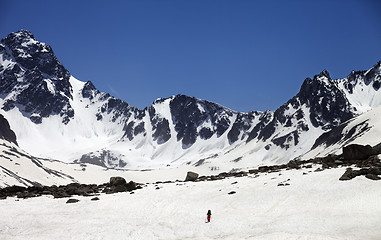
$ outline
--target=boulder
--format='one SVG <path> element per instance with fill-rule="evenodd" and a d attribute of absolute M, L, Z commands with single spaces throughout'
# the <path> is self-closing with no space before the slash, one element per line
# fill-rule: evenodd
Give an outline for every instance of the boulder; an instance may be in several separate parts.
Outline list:
<path fill-rule="evenodd" d="M 61 190 L 56 191 L 52 192 L 53 197 L 56 198 L 60 198 L 71 197 L 71 195 L 67 193 L 68 192 Z"/>
<path fill-rule="evenodd" d="M 126 190 L 128 191 L 132 191 L 137 189 L 137 186 L 135 182 L 131 181 L 127 184 L 126 185 Z"/>
<path fill-rule="evenodd" d="M 250 171 L 249 169 L 249 174 L 256 174 L 260 171 L 257 169 L 251 169 Z"/>
<path fill-rule="evenodd" d="M 111 188 L 112 192 L 112 193 L 123 192 L 127 191 L 126 187 L 123 185 L 116 185 L 118 186 L 114 186 Z"/>
<path fill-rule="evenodd" d="M 350 180 L 356 177 L 357 175 L 358 177 L 358 172 L 354 170 L 351 168 L 347 168 L 346 172 L 338 179 L 342 181 Z"/>
<path fill-rule="evenodd" d="M 80 201 L 77 199 L 68 199 L 66 203 L 75 203 Z"/>
<path fill-rule="evenodd" d="M 126 184 L 126 180 L 122 177 L 111 177 L 110 180 L 110 182 L 109 182 L 111 186 L 115 186 L 124 185 Z"/>
<path fill-rule="evenodd" d="M 186 173 L 188 174 L 187 175 L 185 181 L 196 181 L 199 175 L 196 173 L 190 171 Z"/>
<path fill-rule="evenodd" d="M 352 144 L 343 148 L 343 152 L 344 160 L 348 161 L 349 160 L 364 160 L 369 158 L 369 157 L 377 154 L 377 152 L 369 145 L 363 146 L 365 145 Z"/>
<path fill-rule="evenodd" d="M 365 177 L 372 180 L 381 180 L 381 178 L 377 175 L 369 173 L 370 174 L 366 174 Z"/>

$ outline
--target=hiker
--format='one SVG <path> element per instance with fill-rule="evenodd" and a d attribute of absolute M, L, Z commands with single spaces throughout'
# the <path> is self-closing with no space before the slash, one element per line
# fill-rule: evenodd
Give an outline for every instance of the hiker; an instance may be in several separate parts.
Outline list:
<path fill-rule="evenodd" d="M 211 210 L 208 210 L 207 215 L 207 222 L 210 222 L 211 217 L 212 213 L 211 215 Z"/>

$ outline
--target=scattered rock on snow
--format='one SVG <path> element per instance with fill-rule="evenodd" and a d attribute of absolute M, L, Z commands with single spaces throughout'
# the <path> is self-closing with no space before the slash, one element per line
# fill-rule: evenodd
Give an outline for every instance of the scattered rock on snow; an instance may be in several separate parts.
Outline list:
<path fill-rule="evenodd" d="M 343 175 L 339 178 L 339 180 L 344 181 L 350 180 L 356 177 L 357 175 L 357 173 L 351 168 L 347 168 L 347 169 Z"/>
<path fill-rule="evenodd" d="M 359 170 L 354 170 L 351 168 L 347 168 L 346 172 L 341 176 L 339 180 L 345 181 L 346 180 L 350 180 L 358 176 L 359 176 L 363 175 L 369 179 L 374 180 L 381 180 L 381 178 L 377 175 L 381 175 L 381 168 L 373 167 L 371 168 L 363 168 Z"/>
<path fill-rule="evenodd" d="M 68 199 L 66 203 L 68 204 L 69 203 L 75 203 L 80 201 L 77 199 Z"/>

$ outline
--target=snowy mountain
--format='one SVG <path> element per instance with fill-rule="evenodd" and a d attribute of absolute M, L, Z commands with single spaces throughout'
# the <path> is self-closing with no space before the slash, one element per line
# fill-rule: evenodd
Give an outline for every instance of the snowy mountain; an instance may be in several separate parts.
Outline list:
<path fill-rule="evenodd" d="M 51 47 L 36 40 L 30 32 L 22 30 L 16 33 L 12 33 L 0 41 L 0 104 L 1 112 L 9 122 L 16 135 L 19 146 L 30 154 L 41 158 L 58 159 L 65 162 L 90 163 L 110 168 L 141 170 L 185 166 L 203 166 L 212 170 L 229 171 L 233 168 L 245 168 L 267 163 L 286 162 L 307 152 L 329 138 L 329 133 L 348 121 L 381 105 L 381 61 L 369 70 L 353 72 L 346 78 L 333 80 L 326 71 L 305 80 L 298 94 L 274 112 L 237 112 L 215 103 L 183 95 L 178 95 L 154 101 L 152 105 L 142 110 L 133 107 L 121 100 L 99 91 L 90 81 L 85 83 L 74 78 L 56 58 Z"/>

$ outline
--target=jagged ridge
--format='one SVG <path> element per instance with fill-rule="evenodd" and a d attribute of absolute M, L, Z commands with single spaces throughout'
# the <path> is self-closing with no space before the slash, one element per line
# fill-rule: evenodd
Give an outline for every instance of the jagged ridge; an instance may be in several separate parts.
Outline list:
<path fill-rule="evenodd" d="M 59 116 L 63 124 L 62 131 L 56 135 L 62 138 L 62 142 L 54 138 L 57 143 L 49 146 L 58 149 L 63 142 L 70 142 L 64 147 L 68 149 L 76 148 L 72 152 L 76 157 L 69 160 L 87 159 L 91 154 L 91 162 L 108 167 L 137 167 L 136 163 L 146 166 L 152 160 L 157 160 L 165 165 L 175 162 L 182 164 L 186 162 L 196 163 L 201 159 L 217 158 L 229 154 L 238 148 L 249 159 L 254 149 L 262 152 L 256 160 L 265 155 L 271 156 L 275 159 L 280 157 L 293 158 L 311 149 L 317 138 L 328 131 L 376 106 L 381 105 L 380 84 L 380 61 L 368 71 L 352 72 L 346 79 L 332 80 L 326 69 L 312 79 L 306 78 L 298 94 L 275 111 L 240 113 L 211 102 L 183 95 L 178 95 L 168 98 L 158 99 L 150 106 L 142 110 L 133 107 L 121 100 L 101 92 L 90 82 L 84 83 L 74 79 L 56 58 L 52 50 L 48 45 L 38 42 L 30 32 L 22 30 L 8 36 L 0 41 L 0 79 L 1 107 L 6 117 L 13 121 L 11 110 L 16 109 L 33 122 L 24 124 L 41 131 L 44 119 L 49 124 L 52 120 L 52 116 Z M 76 139 L 88 135 L 86 144 L 91 147 L 80 149 L 75 145 Z M 23 137 L 21 146 L 28 147 L 27 138 Z M 308 137 L 311 132 L 316 138 Z M 96 138 L 96 145 L 91 141 Z"/>

